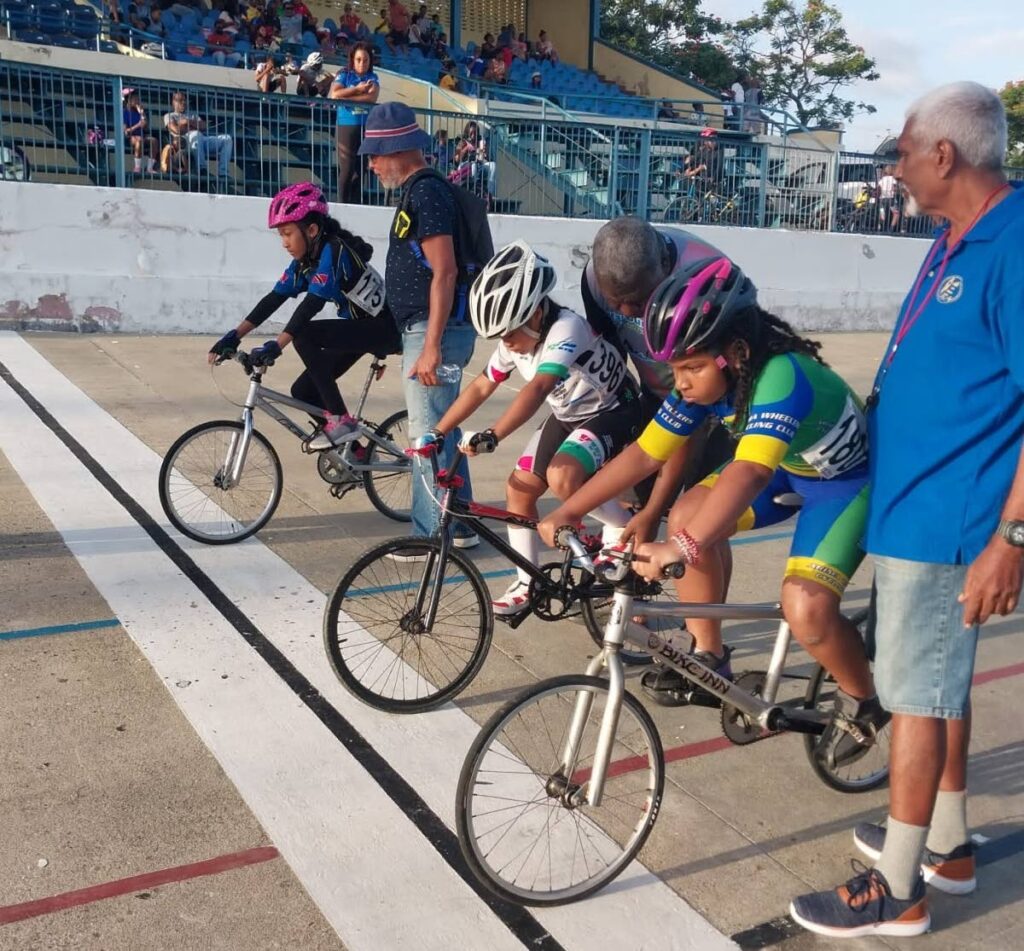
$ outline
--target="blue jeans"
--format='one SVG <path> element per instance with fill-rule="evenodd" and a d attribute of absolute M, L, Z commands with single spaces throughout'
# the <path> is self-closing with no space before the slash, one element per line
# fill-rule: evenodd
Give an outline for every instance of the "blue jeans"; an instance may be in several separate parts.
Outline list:
<path fill-rule="evenodd" d="M 218 175 L 222 178 L 229 176 L 229 164 L 231 160 L 233 151 L 233 138 L 227 134 L 208 135 L 204 133 L 199 133 L 194 136 L 193 143 L 197 161 L 205 171 L 205 163 L 216 156 L 218 166 Z"/>
<path fill-rule="evenodd" d="M 414 441 L 439 423 L 443 415 L 459 395 L 461 383 L 426 386 L 408 376 L 424 348 L 427 322 L 422 321 L 409 325 L 403 332 L 402 368 L 406 403 L 409 416 L 409 437 Z M 428 461 L 414 459 L 412 505 L 413 536 L 426 537 L 436 532 L 439 520 L 439 508 L 435 501 L 438 493 L 429 491 L 433 476 Z M 448 326 L 441 337 L 441 364 L 458 364 L 465 369 L 473 354 L 477 332 L 468 323 L 457 326 Z M 438 457 L 440 468 L 450 467 L 461 432 L 456 430 L 448 436 Z M 465 480 L 457 495 L 468 502 L 472 496 L 468 465 L 464 459 L 457 473 Z"/>
<path fill-rule="evenodd" d="M 926 563 L 874 555 L 875 574 L 869 628 L 873 627 L 875 646 L 874 676 L 880 702 L 890 712 L 942 719 L 962 719 L 968 709 L 979 629 L 977 625 L 965 629 L 963 621 L 963 606 L 957 601 L 965 580 L 967 566 Z"/>

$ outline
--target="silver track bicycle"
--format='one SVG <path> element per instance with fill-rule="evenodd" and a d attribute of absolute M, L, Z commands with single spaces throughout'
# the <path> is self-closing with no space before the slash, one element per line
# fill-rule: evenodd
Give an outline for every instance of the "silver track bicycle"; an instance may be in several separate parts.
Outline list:
<path fill-rule="evenodd" d="M 323 429 L 325 410 L 263 385 L 267 367 L 254 365 L 245 351 L 238 351 L 230 358 L 241 364 L 250 382 L 239 420 L 205 421 L 182 434 L 166 452 L 159 475 L 159 493 L 162 506 L 171 523 L 186 536 L 208 544 L 228 544 L 247 538 L 267 524 L 277 508 L 283 488 L 283 476 L 279 455 L 266 437 L 254 428 L 254 411 L 262 410 L 299 440 L 303 451 L 317 456 L 317 471 L 337 498 L 362 485 L 375 509 L 399 522 L 411 521 L 412 464 L 405 451 L 410 447 L 406 409 L 392 414 L 379 424 L 368 421 L 362 416 L 371 384 L 382 377 L 386 365 L 378 354 L 371 363 L 354 416 L 360 421 L 357 432 L 329 450 L 311 450 L 308 445 Z M 282 406 L 308 414 L 314 422 L 303 427 L 277 407 Z M 358 439 L 365 444 L 359 454 L 353 448 Z"/>
<path fill-rule="evenodd" d="M 628 866 L 646 842 L 659 813 L 665 780 L 665 756 L 656 726 L 643 705 L 626 690 L 620 651 L 628 640 L 721 701 L 721 725 L 727 739 L 742 746 L 781 732 L 801 732 L 812 770 L 831 788 L 850 793 L 875 789 L 888 779 L 889 726 L 857 758 L 839 767 L 819 751 L 821 737 L 832 716 L 836 684 L 819 664 L 810 675 L 802 698 L 779 700 L 791 635 L 778 603 L 742 604 L 644 603 L 643 615 L 665 619 L 691 617 L 780 622 L 767 671 L 743 673 L 730 682 L 698 661 L 692 652 L 692 639 L 680 626 L 670 636 L 632 621 L 634 593 L 639 579 L 628 568 L 628 555 L 614 594 L 602 649 L 583 674 L 551 678 L 528 688 L 492 716 L 479 733 L 464 762 L 457 790 L 456 817 L 461 850 L 474 874 L 494 895 L 524 905 L 561 905 L 587 897 L 608 884 Z M 593 563 L 571 529 L 561 529 L 557 541 L 593 573 Z M 866 619 L 866 609 L 850 617 L 859 626 Z M 683 566 L 670 566 L 678 576 Z"/>

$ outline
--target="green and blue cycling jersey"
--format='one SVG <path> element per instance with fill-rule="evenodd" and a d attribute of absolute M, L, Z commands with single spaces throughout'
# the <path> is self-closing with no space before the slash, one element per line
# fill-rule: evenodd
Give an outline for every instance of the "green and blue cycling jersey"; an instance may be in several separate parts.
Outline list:
<path fill-rule="evenodd" d="M 737 531 L 779 523 L 793 514 L 793 508 L 776 502 L 778 495 L 793 492 L 804 498 L 785 575 L 815 581 L 840 595 L 863 557 L 862 539 L 867 511 L 868 445 L 863 403 L 834 370 L 801 353 L 786 353 L 771 357 L 755 378 L 746 418 L 738 422 L 731 396 L 711 407 L 686 402 L 675 390 L 666 399 L 637 442 L 650 457 L 666 462 L 708 416 L 718 416 L 739 438 L 734 460 L 759 464 L 773 471 L 772 479 L 737 522 Z M 706 487 L 713 486 L 721 470 L 700 483 Z"/>

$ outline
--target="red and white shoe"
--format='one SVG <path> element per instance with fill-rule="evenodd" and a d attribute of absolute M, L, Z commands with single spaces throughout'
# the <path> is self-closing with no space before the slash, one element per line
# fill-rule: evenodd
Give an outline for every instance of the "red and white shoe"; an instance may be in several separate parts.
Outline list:
<path fill-rule="evenodd" d="M 504 617 L 513 616 L 527 609 L 529 605 L 529 585 L 517 578 L 501 597 L 492 601 L 492 608 L 495 615 Z"/>

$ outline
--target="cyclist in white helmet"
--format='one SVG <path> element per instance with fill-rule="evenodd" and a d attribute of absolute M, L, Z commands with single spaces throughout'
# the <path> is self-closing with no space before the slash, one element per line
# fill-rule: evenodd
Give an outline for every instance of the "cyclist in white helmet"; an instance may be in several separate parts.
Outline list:
<path fill-rule="evenodd" d="M 507 482 L 508 511 L 533 519 L 538 518 L 537 501 L 549 488 L 561 500 L 567 499 L 603 465 L 637 437 L 642 421 L 638 386 L 618 349 L 593 330 L 585 318 L 555 303 L 549 296 L 557 283 L 552 264 L 520 240 L 500 250 L 484 268 L 470 290 L 469 307 L 471 322 L 482 337 L 500 341 L 484 371 L 466 388 L 426 439 L 440 439 L 470 417 L 516 369 L 527 383 L 490 429 L 478 433 L 464 432 L 461 447 L 469 454 L 491 449 L 532 418 L 546 401 L 552 413 L 529 440 Z M 503 595 L 493 603 L 496 615 L 515 615 L 527 607 L 529 578 L 522 572 Z M 535 565 L 539 563 L 539 541 L 535 530 L 509 525 L 508 533 L 511 546 Z M 628 518 L 621 506 L 611 503 L 593 514 L 611 524 L 623 526 Z"/>

